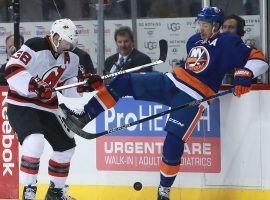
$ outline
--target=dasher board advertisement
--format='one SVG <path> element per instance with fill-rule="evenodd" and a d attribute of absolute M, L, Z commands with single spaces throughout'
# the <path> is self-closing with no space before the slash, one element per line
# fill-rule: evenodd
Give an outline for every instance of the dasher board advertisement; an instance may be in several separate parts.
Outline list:
<path fill-rule="evenodd" d="M 163 129 L 167 120 L 167 116 L 162 116 L 146 122 L 130 127 L 126 129 L 97 139 L 96 152 L 96 163 L 98 170 L 121 171 L 160 171 L 159 167 L 162 156 L 162 148 L 166 133 Z M 219 173 L 221 169 L 220 124 L 220 109 L 219 100 L 216 100 L 210 107 L 206 109 L 200 121 L 189 140 L 185 145 L 184 154 L 181 161 L 181 166 L 180 170 L 183 172 L 196 172 Z M 162 105 L 151 102 L 141 101 L 136 101 L 132 98 L 125 98 L 120 100 L 112 109 L 106 111 L 97 118 L 96 125 L 97 132 L 110 129 L 163 111 L 169 109 L 167 106 Z"/>

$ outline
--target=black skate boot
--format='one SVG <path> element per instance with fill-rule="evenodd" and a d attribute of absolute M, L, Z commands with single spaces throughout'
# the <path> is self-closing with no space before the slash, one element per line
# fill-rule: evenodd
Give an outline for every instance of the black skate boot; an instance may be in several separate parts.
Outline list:
<path fill-rule="evenodd" d="M 30 186 L 25 186 L 23 192 L 22 200 L 35 200 L 36 198 L 36 194 L 37 188 L 38 187 L 34 186 L 28 185 Z"/>
<path fill-rule="evenodd" d="M 170 200 L 169 196 L 171 187 L 164 187 L 160 185 L 158 188 L 158 200 Z"/>
<path fill-rule="evenodd" d="M 55 186 L 53 182 L 51 181 L 46 195 L 45 200 L 76 200 L 76 199 L 72 197 L 67 194 L 69 188 L 66 184 L 64 188 L 55 188 Z"/>

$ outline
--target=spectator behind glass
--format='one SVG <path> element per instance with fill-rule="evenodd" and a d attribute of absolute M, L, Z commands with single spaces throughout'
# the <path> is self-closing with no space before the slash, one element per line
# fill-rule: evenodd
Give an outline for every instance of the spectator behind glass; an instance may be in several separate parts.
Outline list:
<path fill-rule="evenodd" d="M 123 70 L 129 69 L 135 67 L 149 63 L 151 63 L 151 61 L 150 57 L 145 54 L 134 48 L 134 40 L 133 33 L 130 28 L 126 26 L 122 26 L 115 31 L 114 37 L 118 51 L 119 52 L 109 57 L 105 60 L 105 65 L 104 74 L 113 73 L 118 71 Z M 152 67 L 149 67 L 144 69 L 140 70 L 140 72 L 152 71 Z"/>
<path fill-rule="evenodd" d="M 226 17 L 222 27 L 222 32 L 231 32 L 236 34 L 241 37 L 243 37 L 244 36 L 246 32 L 245 32 L 244 28 L 246 24 L 245 25 L 245 21 L 242 17 L 233 14 L 227 17 Z M 232 84 L 233 80 L 233 77 L 234 71 L 230 72 L 232 73 L 227 73 L 225 76 L 224 83 L 227 84 Z M 258 78 L 257 77 L 252 80 L 252 83 L 256 83 L 258 82 Z M 254 46 L 248 45 L 255 49 L 257 48 Z"/>
<path fill-rule="evenodd" d="M 245 20 L 241 17 L 233 14 L 225 18 L 224 25 L 223 23 L 222 30 L 224 32 L 231 32 L 235 33 L 241 37 L 243 37 L 245 33 L 244 28 L 245 24 Z"/>
<path fill-rule="evenodd" d="M 245 20 L 239 16 L 233 14 L 227 17 L 226 17 L 222 27 L 222 32 L 231 32 L 236 34 L 240 36 L 241 37 L 243 37 L 245 33 L 244 28 L 245 24 Z M 233 83 L 234 69 L 232 72 L 226 73 L 226 74 L 223 80 L 223 84 L 231 84 Z"/>
<path fill-rule="evenodd" d="M 6 50 L 7 58 L 7 62 L 11 56 L 16 52 L 16 49 L 14 45 L 14 36 L 13 34 L 8 36 L 7 36 L 5 40 Z M 7 85 L 6 79 L 4 78 L 5 74 L 5 71 L 6 63 L 5 63 L 1 66 L 0 71 L 0 85 Z M 24 38 L 21 34 L 19 37 L 20 37 L 20 48 L 24 42 Z"/>

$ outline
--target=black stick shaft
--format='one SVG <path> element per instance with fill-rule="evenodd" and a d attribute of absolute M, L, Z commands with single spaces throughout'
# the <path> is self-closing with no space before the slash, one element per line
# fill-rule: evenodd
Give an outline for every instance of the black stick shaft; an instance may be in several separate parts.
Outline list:
<path fill-rule="evenodd" d="M 137 71 L 144 68 L 160 64 L 164 63 L 166 59 L 167 55 L 168 48 L 167 41 L 165 40 L 161 40 L 159 41 L 160 49 L 160 53 L 159 60 L 156 61 L 151 63 L 146 64 L 132 68 L 125 70 L 124 70 L 106 75 L 105 75 L 101 77 L 102 79 L 103 80 L 115 77 L 119 75 L 128 73 Z M 86 84 L 86 81 L 82 81 L 82 82 L 75 83 L 68 85 L 66 85 L 54 88 L 53 91 L 59 91 L 70 88 L 75 87 Z"/>
<path fill-rule="evenodd" d="M 19 29 L 20 23 L 20 0 L 14 0 L 13 5 L 13 9 L 14 17 L 13 15 L 14 21 L 14 45 L 16 49 L 16 52 L 20 47 L 20 33 Z"/>

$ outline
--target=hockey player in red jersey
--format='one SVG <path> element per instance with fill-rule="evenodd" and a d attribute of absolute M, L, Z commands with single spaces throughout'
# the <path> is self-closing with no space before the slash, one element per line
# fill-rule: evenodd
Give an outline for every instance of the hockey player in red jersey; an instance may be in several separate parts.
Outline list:
<path fill-rule="evenodd" d="M 77 76 L 79 68 L 79 56 L 72 52 L 77 46 L 78 36 L 76 27 L 70 19 L 61 19 L 55 21 L 52 25 L 49 35 L 44 38 L 33 38 L 28 40 L 24 44 L 11 58 L 6 66 L 6 78 L 9 85 L 9 90 L 7 99 L 8 107 L 7 112 L 10 124 L 16 133 L 21 146 L 20 180 L 24 187 L 22 200 L 29 200 L 36 199 L 37 181 L 37 177 L 39 170 L 40 158 L 43 152 L 46 139 L 52 147 L 53 152 L 48 164 L 48 172 L 51 182 L 45 198 L 47 200 L 58 200 L 63 199 L 70 200 L 75 199 L 66 194 L 67 187 L 65 183 L 69 173 L 71 159 L 74 153 L 75 146 L 75 140 L 68 137 L 58 121 L 55 114 L 58 107 L 57 97 L 52 88 L 77 82 Z M 77 97 L 81 96 L 76 89 L 72 89 L 63 92 L 64 96 Z"/>
<path fill-rule="evenodd" d="M 60 106 L 66 115 L 65 121 L 67 125 L 72 130 L 73 125 L 77 126 L 81 116 L 84 116 L 86 112 L 92 119 L 105 110 L 114 106 L 121 97 L 126 96 L 133 96 L 134 99 L 157 102 L 173 108 L 217 93 L 221 85 L 225 73 L 237 67 L 234 74 L 234 86 L 235 90 L 234 94 L 239 97 L 244 94 L 250 91 L 252 79 L 265 72 L 269 68 L 262 53 L 245 45 L 238 35 L 231 33 L 220 33 L 220 29 L 224 20 L 224 15 L 222 10 L 215 7 L 204 7 L 197 16 L 197 19 L 200 32 L 190 37 L 187 43 L 187 57 L 184 65 L 173 68 L 172 73 L 167 73 L 153 72 L 145 74 L 135 73 L 131 73 L 118 76 L 108 85 L 102 87 L 101 80 L 95 76 L 88 78 L 88 84 L 91 89 L 99 87 L 97 93 L 89 101 L 81 112 L 75 112 L 64 105 Z M 179 171 L 185 143 L 189 138 L 208 103 L 201 103 L 203 104 L 170 113 L 169 119 L 164 128 L 167 133 L 166 137 L 164 141 L 162 160 L 160 168 L 160 184 L 158 188 L 158 200 L 170 200 L 169 196 L 172 185 Z"/>

